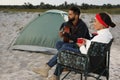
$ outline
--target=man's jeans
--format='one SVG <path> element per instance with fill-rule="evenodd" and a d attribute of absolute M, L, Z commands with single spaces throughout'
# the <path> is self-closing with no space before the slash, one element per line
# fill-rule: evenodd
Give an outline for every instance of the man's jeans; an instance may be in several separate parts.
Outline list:
<path fill-rule="evenodd" d="M 78 46 L 77 48 L 75 43 L 66 43 L 62 41 L 58 41 L 56 44 L 56 48 L 58 51 L 58 52 L 62 50 L 69 50 L 74 52 L 78 52 L 76 53 L 80 52 Z M 52 67 L 57 64 L 57 59 L 58 53 L 52 57 L 47 64 L 51 67 Z"/>

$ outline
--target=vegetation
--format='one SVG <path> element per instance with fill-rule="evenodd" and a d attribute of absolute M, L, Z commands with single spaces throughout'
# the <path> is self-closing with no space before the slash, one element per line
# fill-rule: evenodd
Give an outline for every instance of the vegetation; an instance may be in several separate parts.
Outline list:
<path fill-rule="evenodd" d="M 83 11 L 81 12 L 88 13 L 95 13 L 103 11 L 107 11 L 107 12 L 116 14 L 120 14 L 120 4 L 116 5 L 107 4 L 99 5 L 95 5 L 89 4 L 91 5 L 84 3 L 82 5 L 78 5 L 73 3 L 69 4 L 65 1 L 63 4 L 57 5 L 46 4 L 43 2 L 40 3 L 40 5 L 34 5 L 28 2 L 29 3 L 24 3 L 24 4 L 20 6 L 21 5 L 0 5 L 0 10 L 4 10 L 4 11 L 8 10 L 15 11 L 20 11 L 35 12 L 40 12 L 45 11 L 51 9 L 56 9 L 63 10 L 67 11 L 71 6 L 76 5 Z"/>

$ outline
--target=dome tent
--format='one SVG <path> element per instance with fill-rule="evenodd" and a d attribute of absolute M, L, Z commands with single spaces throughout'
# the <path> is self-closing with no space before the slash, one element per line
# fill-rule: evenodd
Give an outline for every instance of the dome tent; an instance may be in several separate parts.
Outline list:
<path fill-rule="evenodd" d="M 12 49 L 22 50 L 33 51 L 51 51 L 52 49 L 52 52 L 54 47 L 55 49 L 55 45 L 58 40 L 60 40 L 58 33 L 60 27 L 62 23 L 68 20 L 67 17 L 68 19 L 67 13 L 63 11 L 59 10 L 49 10 L 45 12 L 39 16 L 31 22 L 21 31 L 19 36 L 17 38 L 15 42 L 12 47 Z"/>

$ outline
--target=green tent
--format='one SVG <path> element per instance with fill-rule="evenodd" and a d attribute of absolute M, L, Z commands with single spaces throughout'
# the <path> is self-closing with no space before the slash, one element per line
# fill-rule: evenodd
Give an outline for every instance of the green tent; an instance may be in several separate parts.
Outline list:
<path fill-rule="evenodd" d="M 60 27 L 62 23 L 68 20 L 68 17 L 66 12 L 59 10 L 49 10 L 45 12 L 39 16 L 34 20 L 27 25 L 21 32 L 17 39 L 12 48 L 15 49 L 23 50 L 34 51 L 46 51 L 52 48 L 55 48 L 55 45 L 58 40 L 60 40 L 59 35 L 58 37 L 58 32 Z"/>

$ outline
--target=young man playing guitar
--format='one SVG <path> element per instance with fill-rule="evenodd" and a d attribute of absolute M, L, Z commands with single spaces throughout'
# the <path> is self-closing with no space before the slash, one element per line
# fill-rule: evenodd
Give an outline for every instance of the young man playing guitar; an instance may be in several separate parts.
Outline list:
<path fill-rule="evenodd" d="M 59 51 L 63 46 L 71 44 L 74 48 L 74 43 L 76 43 L 78 37 L 79 38 L 83 38 L 90 39 L 89 32 L 87 27 L 85 23 L 80 19 L 79 20 L 80 14 L 80 9 L 78 7 L 74 6 L 70 8 L 68 12 L 68 20 L 69 18 L 68 22 L 66 22 L 61 25 L 59 34 L 63 39 L 63 41 L 58 41 L 56 44 L 56 49 Z M 48 73 L 51 68 L 55 65 L 57 64 L 57 54 L 53 56 L 52 59 L 51 59 L 45 64 L 46 65 L 42 67 L 34 70 L 34 72 L 40 74 L 41 76 L 48 77 Z"/>

